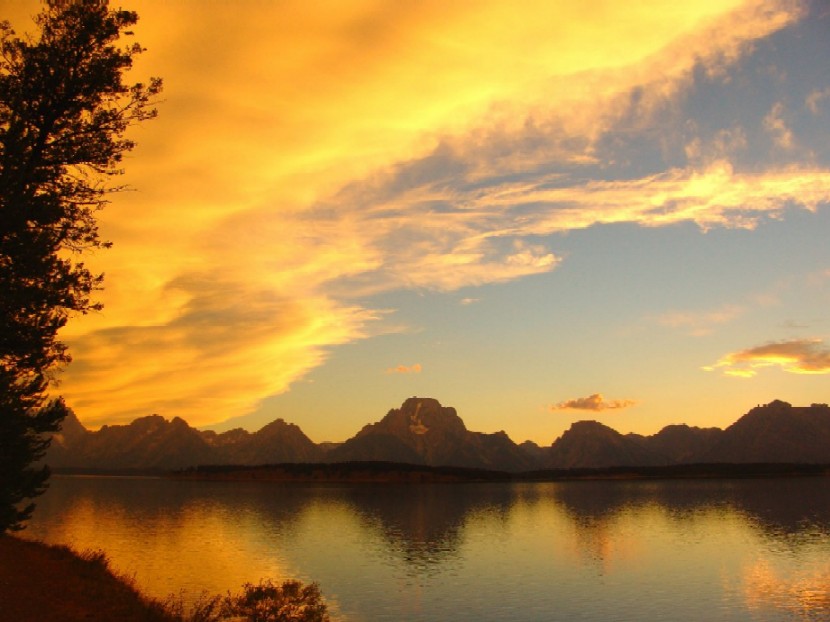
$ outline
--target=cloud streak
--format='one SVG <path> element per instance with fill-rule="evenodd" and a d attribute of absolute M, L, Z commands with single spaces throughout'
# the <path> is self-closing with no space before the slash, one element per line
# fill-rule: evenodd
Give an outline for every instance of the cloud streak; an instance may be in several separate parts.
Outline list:
<path fill-rule="evenodd" d="M 754 377 L 760 369 L 775 367 L 787 372 L 797 374 L 830 374 L 830 348 L 820 339 L 797 339 L 793 340 L 774 342 L 726 354 L 713 365 L 703 368 L 709 371 L 720 370 L 727 375 L 748 378 Z"/>
<path fill-rule="evenodd" d="M 605 400 L 602 394 L 597 393 L 586 397 L 576 398 L 564 401 L 549 407 L 552 412 L 567 410 L 584 410 L 598 412 L 609 410 L 618 410 L 628 408 L 635 405 L 636 401 L 628 399 Z"/>
<path fill-rule="evenodd" d="M 388 368 L 385 373 L 388 374 L 419 374 L 422 370 L 422 365 L 417 363 L 412 365 L 398 365 L 394 367 Z"/>
<path fill-rule="evenodd" d="M 660 315 L 657 319 L 659 324 L 673 328 L 683 329 L 693 336 L 703 336 L 711 334 L 718 325 L 730 323 L 745 313 L 746 309 L 739 305 L 726 305 L 720 308 L 710 311 L 697 312 L 691 311 L 673 311 Z"/>

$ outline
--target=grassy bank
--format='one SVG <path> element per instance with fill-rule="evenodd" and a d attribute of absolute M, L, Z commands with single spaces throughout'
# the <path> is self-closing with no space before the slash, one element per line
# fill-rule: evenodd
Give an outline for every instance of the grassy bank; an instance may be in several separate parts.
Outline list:
<path fill-rule="evenodd" d="M 77 553 L 64 546 L 52 546 L 0 534 L 0 608 L 3 620 L 32 621 L 58 620 L 68 622 L 80 621 L 169 622 L 175 619 L 166 612 L 163 604 L 142 596 L 128 578 L 118 576 L 112 572 L 105 556 L 99 552 Z"/>
<path fill-rule="evenodd" d="M 327 609 L 316 584 L 305 585 L 289 580 L 277 585 L 267 580 L 255 585 L 246 584 L 239 594 L 203 598 L 187 611 L 180 599 L 162 602 L 146 597 L 139 592 L 131 579 L 113 572 L 104 553 L 99 551 L 78 553 L 64 546 L 55 546 L 0 534 L 0 620 L 20 622 L 91 622 L 217 622 L 226 621 L 243 622 L 251 620 L 281 622 L 329 622 Z"/>

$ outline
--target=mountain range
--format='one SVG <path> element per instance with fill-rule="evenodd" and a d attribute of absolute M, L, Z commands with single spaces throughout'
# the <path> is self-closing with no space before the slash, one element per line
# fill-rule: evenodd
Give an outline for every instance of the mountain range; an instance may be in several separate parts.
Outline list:
<path fill-rule="evenodd" d="M 263 464 L 380 461 L 432 466 L 451 466 L 515 472 L 549 469 L 600 468 L 622 466 L 657 466 L 704 463 L 795 463 L 830 464 L 830 407 L 822 403 L 800 408 L 778 400 L 752 409 L 726 429 L 669 425 L 655 435 L 622 434 L 597 421 L 578 421 L 548 447 L 527 441 L 517 445 L 504 431 L 490 434 L 468 430 L 454 408 L 442 406 L 436 399 L 412 397 L 344 442 L 315 444 L 296 425 L 277 419 L 254 433 L 239 428 L 222 433 L 197 430 L 178 417 L 169 421 L 158 415 L 139 418 L 128 425 L 103 426 L 99 431 L 88 431 L 73 414 L 66 418 L 45 459 L 52 468 L 110 471 L 182 469 L 199 465 L 259 465 Z"/>

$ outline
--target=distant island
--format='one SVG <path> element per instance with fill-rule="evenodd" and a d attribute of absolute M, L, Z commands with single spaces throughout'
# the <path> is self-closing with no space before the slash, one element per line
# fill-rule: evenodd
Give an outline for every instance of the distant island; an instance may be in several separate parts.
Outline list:
<path fill-rule="evenodd" d="M 279 481 L 488 481 L 607 477 L 702 477 L 733 473 L 745 476 L 768 474 L 823 474 L 830 463 L 830 407 L 822 403 L 800 408 L 779 400 L 752 409 L 726 429 L 669 425 L 653 436 L 622 434 L 596 421 L 578 421 L 548 447 L 529 442 L 517 444 L 502 431 L 491 434 L 469 431 L 454 408 L 442 406 L 436 399 L 412 397 L 341 444 L 315 444 L 295 425 L 279 419 L 252 433 L 238 428 L 224 433 L 195 430 L 179 417 L 169 421 L 158 415 L 139 418 L 128 425 L 105 426 L 96 432 L 86 430 L 73 414 L 65 420 L 61 432 L 55 436 L 45 462 L 58 472 L 115 473 L 158 473 L 176 471 L 178 477 L 221 479 L 264 479 Z"/>

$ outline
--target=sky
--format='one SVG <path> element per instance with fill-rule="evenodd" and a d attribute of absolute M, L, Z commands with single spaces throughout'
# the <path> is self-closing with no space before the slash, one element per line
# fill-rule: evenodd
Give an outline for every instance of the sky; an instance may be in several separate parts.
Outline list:
<path fill-rule="evenodd" d="M 119 193 L 100 216 L 101 234 L 115 245 L 84 260 L 106 275 L 103 312 L 73 319 L 62 334 L 74 358 L 55 388 L 90 429 L 155 413 L 213 429 L 257 429 L 278 417 L 297 424 L 313 441 L 343 441 L 411 396 L 432 397 L 455 408 L 470 429 L 548 445 L 575 421 L 592 418 L 625 433 L 653 434 L 669 423 L 726 427 L 755 405 L 779 398 L 797 405 L 830 402 L 830 7 L 824 0 L 676 0 L 416 1 L 124 0 L 141 17 L 133 38 L 147 48 L 129 75 L 134 82 L 162 76 L 165 87 L 157 119 L 130 130 L 138 146 L 124 162 L 129 192 Z M 5 0 L 5 13 L 20 33 L 39 6 L 30 0 Z"/>

